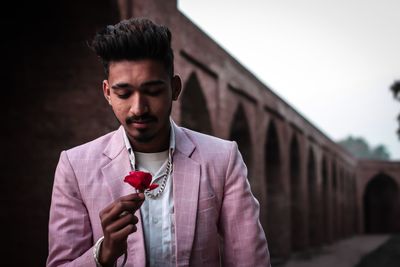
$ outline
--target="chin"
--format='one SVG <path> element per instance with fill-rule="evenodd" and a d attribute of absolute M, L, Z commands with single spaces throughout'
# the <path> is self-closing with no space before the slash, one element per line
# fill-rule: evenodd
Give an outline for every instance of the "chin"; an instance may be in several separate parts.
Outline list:
<path fill-rule="evenodd" d="M 132 133 L 133 132 L 128 132 L 130 136 L 135 142 L 142 143 L 149 143 L 154 140 L 155 137 L 154 134 L 149 133 L 151 132 L 145 131 L 136 130 Z"/>
<path fill-rule="evenodd" d="M 154 141 L 154 136 L 144 135 L 140 135 L 136 137 L 135 136 L 134 140 L 139 143 L 150 143 L 153 139 Z"/>

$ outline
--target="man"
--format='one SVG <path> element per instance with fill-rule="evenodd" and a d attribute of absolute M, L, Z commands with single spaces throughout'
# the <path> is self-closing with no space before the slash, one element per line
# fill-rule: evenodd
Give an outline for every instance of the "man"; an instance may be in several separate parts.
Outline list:
<path fill-rule="evenodd" d="M 146 19 L 130 19 L 106 28 L 95 36 L 91 46 L 103 62 L 107 78 L 103 83 L 104 95 L 121 125 L 119 129 L 84 145 L 62 152 L 55 176 L 49 222 L 49 247 L 48 266 L 113 266 L 117 265 L 142 266 L 270 266 L 266 239 L 259 221 L 259 206 L 252 194 L 246 178 L 247 171 L 237 147 L 236 143 L 201 134 L 175 125 L 170 116 L 173 101 L 177 100 L 181 90 L 181 79 L 174 74 L 170 32 L 166 27 L 157 25 Z M 159 185 L 154 191 L 137 192 L 122 180 L 132 170 L 150 172 L 153 176 L 153 182 Z"/>

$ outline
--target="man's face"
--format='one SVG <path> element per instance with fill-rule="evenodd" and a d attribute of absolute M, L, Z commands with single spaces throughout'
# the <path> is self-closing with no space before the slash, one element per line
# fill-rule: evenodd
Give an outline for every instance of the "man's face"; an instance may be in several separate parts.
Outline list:
<path fill-rule="evenodd" d="M 169 140 L 169 118 L 172 106 L 172 101 L 177 99 L 179 95 L 181 87 L 180 78 L 177 76 L 171 77 L 161 62 L 149 59 L 135 60 L 112 61 L 109 65 L 109 75 L 108 80 L 103 80 L 103 91 L 106 98 L 114 111 L 115 115 L 126 131 L 130 140 L 134 146 L 141 146 L 151 147 L 151 150 L 158 150 L 157 146 L 165 146 L 165 142 Z"/>

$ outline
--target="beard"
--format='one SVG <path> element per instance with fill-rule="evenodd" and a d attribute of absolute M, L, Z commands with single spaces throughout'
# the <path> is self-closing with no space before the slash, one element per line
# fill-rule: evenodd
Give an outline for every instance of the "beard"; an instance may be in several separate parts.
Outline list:
<path fill-rule="evenodd" d="M 156 137 L 156 133 L 150 133 L 142 132 L 141 134 L 135 137 L 132 137 L 136 142 L 141 143 L 149 143 Z M 137 131 L 141 132 L 140 130 Z"/>
<path fill-rule="evenodd" d="M 122 125 L 126 125 L 125 131 L 128 137 L 138 143 L 147 144 L 152 142 L 155 138 L 159 138 L 158 134 L 165 128 L 169 128 L 169 124 L 170 124 L 169 120 L 172 109 L 172 103 L 171 101 L 165 120 L 165 124 L 161 125 L 161 126 L 158 130 L 152 131 L 152 129 L 135 129 L 139 134 L 133 137 L 129 132 L 127 128 L 129 125 L 135 122 L 145 121 L 149 121 L 152 123 L 156 124 L 160 122 L 159 118 L 150 114 L 145 114 L 141 116 L 130 116 L 125 119 L 125 124 L 120 121 L 113 111 L 113 114 L 117 121 Z M 165 134 L 170 134 L 167 130 Z"/>

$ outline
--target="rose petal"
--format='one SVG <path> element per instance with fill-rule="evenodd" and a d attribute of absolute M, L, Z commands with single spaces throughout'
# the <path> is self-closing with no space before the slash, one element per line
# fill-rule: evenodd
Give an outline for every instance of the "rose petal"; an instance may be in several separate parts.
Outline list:
<path fill-rule="evenodd" d="M 150 191 L 158 187 L 158 184 L 153 183 L 149 185 L 151 186 L 148 187 L 149 192 Z"/>
<path fill-rule="evenodd" d="M 152 178 L 151 174 L 146 172 L 138 171 L 132 171 L 124 178 L 124 182 L 126 182 L 135 188 L 140 191 L 143 191 L 148 188 L 151 182 Z"/>

